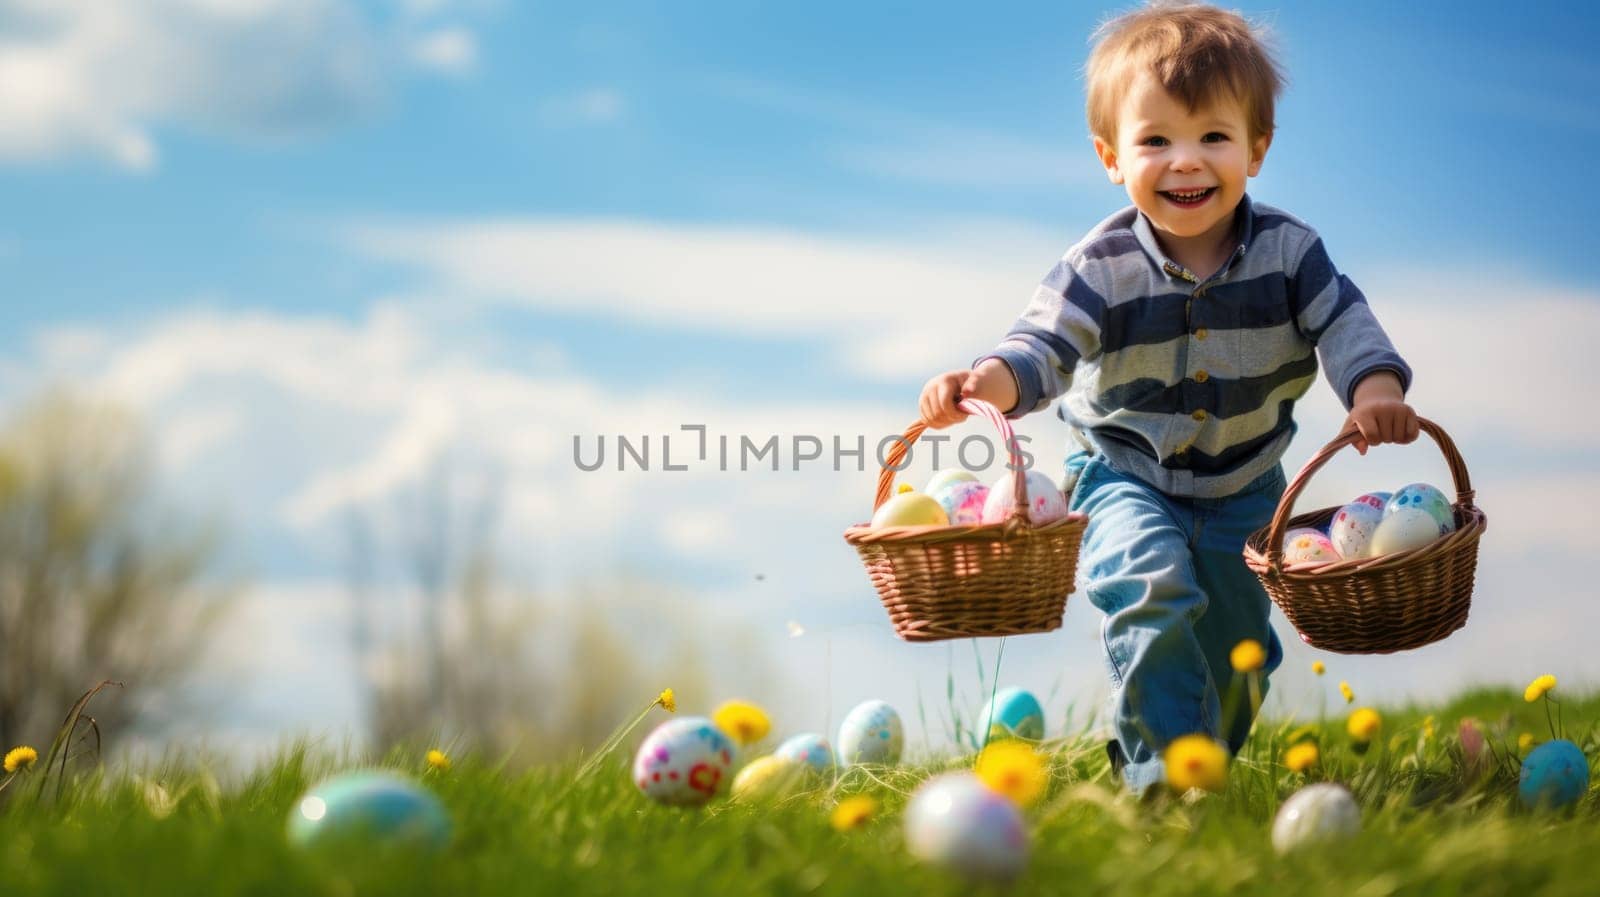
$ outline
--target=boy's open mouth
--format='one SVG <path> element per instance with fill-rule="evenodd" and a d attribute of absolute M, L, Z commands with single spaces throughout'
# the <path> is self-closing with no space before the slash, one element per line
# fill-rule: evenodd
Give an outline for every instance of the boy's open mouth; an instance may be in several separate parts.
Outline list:
<path fill-rule="evenodd" d="M 1207 201 L 1217 188 L 1210 187 L 1201 189 L 1177 191 L 1157 191 L 1167 200 L 1183 208 L 1192 208 L 1200 205 Z"/>

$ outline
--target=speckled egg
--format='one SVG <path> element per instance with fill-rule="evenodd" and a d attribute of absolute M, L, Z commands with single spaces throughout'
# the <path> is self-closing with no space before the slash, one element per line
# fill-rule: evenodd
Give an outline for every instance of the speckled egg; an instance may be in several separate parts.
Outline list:
<path fill-rule="evenodd" d="M 900 759 L 903 743 L 903 729 L 901 719 L 892 706 L 882 700 L 869 700 L 858 705 L 847 714 L 841 724 L 838 735 L 838 760 L 844 766 L 860 764 L 895 764 Z"/>
<path fill-rule="evenodd" d="M 961 481 L 949 484 L 938 492 L 930 493 L 945 511 L 951 525 L 976 525 L 983 523 L 983 514 L 989 492 L 989 487 L 977 482 Z"/>
<path fill-rule="evenodd" d="M 1406 507 L 1388 512 L 1373 533 L 1369 547 L 1369 556 L 1376 557 L 1419 548 L 1441 537 L 1439 526 L 1435 518 L 1426 511 L 1415 507 Z"/>
<path fill-rule="evenodd" d="M 633 780 L 643 793 L 657 802 L 670 805 L 701 805 L 712 799 L 728 774 L 734 757 L 734 743 L 709 718 L 692 716 L 665 721 L 649 734 L 640 746 L 633 767 Z"/>
<path fill-rule="evenodd" d="M 1285 564 L 1310 563 L 1326 563 L 1339 560 L 1340 556 L 1335 546 L 1328 536 L 1319 530 L 1307 527 L 1302 527 L 1289 530 L 1284 537 L 1283 551 Z"/>
<path fill-rule="evenodd" d="M 1066 497 L 1051 479 L 1042 472 L 1030 470 L 1025 473 L 1025 487 L 1029 504 L 1028 520 L 1035 525 L 1042 525 L 1059 520 L 1067 516 L 1068 508 Z M 982 523 L 999 523 L 1006 518 L 1014 507 L 1014 472 L 1007 472 L 990 487 L 983 509 Z"/>
<path fill-rule="evenodd" d="M 1279 809 L 1272 826 L 1271 839 L 1274 847 L 1280 854 L 1308 844 L 1353 836 L 1359 833 L 1361 826 L 1360 809 L 1352 794 L 1342 784 L 1318 783 L 1304 787 L 1288 798 Z"/>
<path fill-rule="evenodd" d="M 1346 559 L 1359 559 L 1367 556 L 1372 535 L 1384 516 L 1383 503 L 1374 496 L 1365 495 L 1339 508 L 1330 522 L 1328 537 L 1339 557 Z"/>
<path fill-rule="evenodd" d="M 988 722 L 988 735 L 983 741 L 1011 737 L 1038 741 L 1044 738 L 1045 725 L 1042 707 L 1036 697 L 1026 690 L 1018 687 L 1008 687 L 997 692 L 991 700 L 984 705 L 975 720 L 975 728 L 981 730 Z"/>
<path fill-rule="evenodd" d="M 756 802 L 776 799 L 786 794 L 802 780 L 806 771 L 802 765 L 792 760 L 770 755 L 754 759 L 734 777 L 731 788 L 731 798 L 737 801 Z"/>
<path fill-rule="evenodd" d="M 1586 793 L 1589 781 L 1589 769 L 1586 756 L 1572 741 L 1562 739 L 1549 741 L 1534 748 L 1522 762 L 1519 787 L 1519 799 L 1525 807 L 1562 808 L 1574 803 Z"/>
<path fill-rule="evenodd" d="M 312 847 L 355 842 L 412 849 L 440 849 L 449 841 L 451 825 L 447 812 L 431 792 L 402 775 L 384 770 L 361 770 L 336 775 L 312 787 L 294 806 L 288 823 L 288 840 L 297 847 Z"/>
<path fill-rule="evenodd" d="M 916 858 L 975 880 L 1010 880 L 1025 868 L 1031 848 L 1020 809 L 1011 801 L 988 788 L 971 771 L 946 773 L 929 779 L 916 789 L 905 809 L 905 839 L 908 850 Z"/>
<path fill-rule="evenodd" d="M 1420 509 L 1434 519 L 1439 526 L 1437 535 L 1444 535 L 1454 531 L 1455 527 L 1454 515 L 1449 498 L 1440 489 L 1425 483 L 1414 483 L 1405 486 L 1396 491 L 1386 504 L 1385 515 L 1391 515 L 1403 509 Z"/>
<path fill-rule="evenodd" d="M 977 476 L 966 470 L 958 468 L 952 468 L 936 472 L 929 480 L 923 492 L 929 495 L 935 495 L 940 491 L 956 483 L 967 482 L 975 483 L 979 481 Z"/>
<path fill-rule="evenodd" d="M 823 735 L 812 733 L 805 733 L 793 736 L 781 743 L 773 755 L 777 757 L 801 763 L 815 772 L 825 774 L 831 772 L 834 767 L 834 759 L 831 747 Z"/>

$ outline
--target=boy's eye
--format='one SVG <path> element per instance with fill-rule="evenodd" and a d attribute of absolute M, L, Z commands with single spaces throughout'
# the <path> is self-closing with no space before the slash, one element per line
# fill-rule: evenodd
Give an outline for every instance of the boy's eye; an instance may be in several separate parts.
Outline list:
<path fill-rule="evenodd" d="M 1228 139 L 1227 135 L 1220 132 L 1210 132 L 1202 139 L 1207 142 L 1218 142 L 1225 141 Z"/>
<path fill-rule="evenodd" d="M 1165 146 L 1167 142 L 1165 137 L 1158 136 L 1145 137 L 1141 142 L 1143 145 L 1154 146 Z"/>

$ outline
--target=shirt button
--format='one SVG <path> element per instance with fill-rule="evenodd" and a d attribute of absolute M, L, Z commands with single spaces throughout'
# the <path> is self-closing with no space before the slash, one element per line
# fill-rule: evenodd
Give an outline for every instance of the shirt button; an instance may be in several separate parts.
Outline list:
<path fill-rule="evenodd" d="M 1208 332 L 1206 328 L 1202 327 L 1196 330 L 1195 335 L 1196 339 L 1200 340 L 1204 340 L 1207 338 Z"/>
<path fill-rule="evenodd" d="M 1197 383 L 1204 383 L 1209 379 L 1209 375 L 1206 370 L 1200 369 L 1195 373 L 1194 378 Z"/>
<path fill-rule="evenodd" d="M 1192 418 L 1197 421 L 1205 421 L 1207 418 L 1207 412 L 1203 409 L 1199 409 L 1192 412 Z"/>

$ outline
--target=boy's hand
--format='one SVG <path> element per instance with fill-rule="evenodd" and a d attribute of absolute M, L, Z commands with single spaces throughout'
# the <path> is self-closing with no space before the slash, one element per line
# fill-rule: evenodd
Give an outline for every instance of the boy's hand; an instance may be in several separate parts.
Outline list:
<path fill-rule="evenodd" d="M 1388 443 L 1406 444 L 1414 441 L 1421 431 L 1415 412 L 1405 401 L 1399 377 L 1390 371 L 1379 371 L 1369 375 L 1359 382 L 1354 393 L 1354 400 L 1346 422 L 1357 426 L 1360 436 L 1353 444 L 1360 454 L 1364 455 L 1368 447 Z"/>
<path fill-rule="evenodd" d="M 935 376 L 926 383 L 922 391 L 919 404 L 920 417 L 930 428 L 941 429 L 960 422 L 969 415 L 955 404 L 962 398 L 974 398 L 989 402 L 1004 413 L 1010 413 L 1019 399 L 1015 379 L 1009 367 L 997 358 L 989 358 L 980 363 L 975 369 L 951 371 Z"/>

